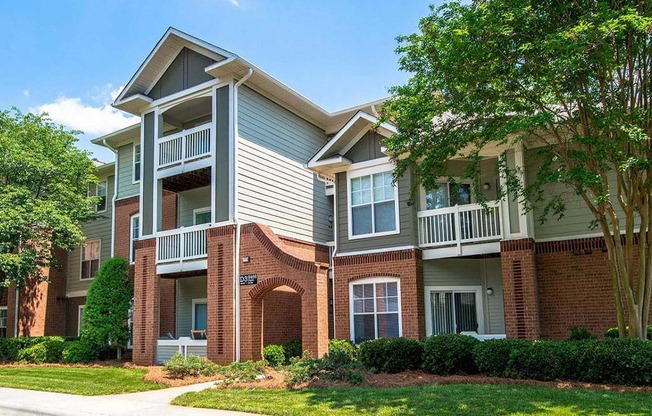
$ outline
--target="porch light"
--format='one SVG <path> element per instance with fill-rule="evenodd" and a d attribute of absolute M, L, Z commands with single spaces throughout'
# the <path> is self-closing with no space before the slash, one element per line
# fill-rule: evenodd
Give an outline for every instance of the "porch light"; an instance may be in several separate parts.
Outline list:
<path fill-rule="evenodd" d="M 489 190 L 490 188 L 490 184 L 487 182 L 483 184 L 484 191 L 485 190 Z"/>
<path fill-rule="evenodd" d="M 493 288 L 490 287 L 486 289 L 487 296 L 488 295 L 493 295 L 494 291 L 493 292 Z"/>

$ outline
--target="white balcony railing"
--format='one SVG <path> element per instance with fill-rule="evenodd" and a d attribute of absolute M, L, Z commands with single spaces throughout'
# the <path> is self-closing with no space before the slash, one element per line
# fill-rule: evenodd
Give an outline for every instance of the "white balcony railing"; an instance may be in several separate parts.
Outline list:
<path fill-rule="evenodd" d="M 207 231 L 210 224 L 204 224 L 195 226 L 181 228 L 157 233 L 157 245 L 156 249 L 157 255 L 157 264 L 179 262 L 202 259 L 207 258 Z"/>
<path fill-rule="evenodd" d="M 498 201 L 487 202 L 487 209 L 478 204 L 458 205 L 453 207 L 421 211 L 417 213 L 419 246 L 423 248 L 467 244 L 500 240 L 502 236 L 502 228 L 500 210 L 500 205 Z"/>
<path fill-rule="evenodd" d="M 210 122 L 178 133 L 160 138 L 158 142 L 159 149 L 158 156 L 158 167 L 161 168 L 198 159 L 210 155 L 211 151 L 210 143 L 211 141 L 211 133 Z"/>

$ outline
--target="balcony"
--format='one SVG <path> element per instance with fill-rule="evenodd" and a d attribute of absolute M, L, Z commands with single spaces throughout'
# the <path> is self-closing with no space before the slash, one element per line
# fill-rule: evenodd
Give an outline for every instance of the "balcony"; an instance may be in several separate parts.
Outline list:
<path fill-rule="evenodd" d="M 206 123 L 193 128 L 158 139 L 158 151 L 157 170 L 168 169 L 177 166 L 182 166 L 211 156 L 211 123 Z"/>
<path fill-rule="evenodd" d="M 207 231 L 210 224 L 202 224 L 194 226 L 187 227 L 166 231 L 158 232 L 156 238 L 156 254 L 157 270 L 158 274 L 199 270 L 207 268 Z"/>
<path fill-rule="evenodd" d="M 434 250 L 428 257 L 432 258 L 467 255 L 482 254 L 499 251 L 499 242 L 503 237 L 501 214 L 501 209 L 499 201 L 488 202 L 486 208 L 478 204 L 458 205 L 453 207 L 421 211 L 417 212 L 418 224 L 418 244 L 423 249 L 439 249 L 437 254 Z"/>

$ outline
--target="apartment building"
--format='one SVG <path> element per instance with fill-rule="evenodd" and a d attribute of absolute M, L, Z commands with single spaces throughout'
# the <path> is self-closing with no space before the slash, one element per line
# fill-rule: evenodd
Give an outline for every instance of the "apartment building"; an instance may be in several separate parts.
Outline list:
<path fill-rule="evenodd" d="M 115 152 L 115 163 L 98 166 L 99 185 L 89 191 L 104 198 L 98 207 L 103 218 L 85 226 L 86 246 L 61 255 L 67 267 L 52 272 L 50 282 L 29 290 L 41 301 L 21 304 L 19 335 L 78 334 L 88 285 L 102 262 L 113 256 L 127 257 L 132 265 L 135 290 L 133 314 L 133 361 L 145 365 L 164 361 L 177 351 L 202 355 L 221 363 L 260 358 L 263 345 L 298 339 L 313 356 L 326 353 L 329 336 L 358 342 L 379 337 L 422 337 L 444 333 L 470 333 L 477 337 L 566 338 L 571 325 L 585 326 L 597 335 L 616 323 L 605 249 L 600 235 L 588 229 L 590 216 L 578 198 L 568 198 L 566 215 L 561 221 L 535 222 L 538 212 L 525 212 L 516 202 L 498 197 L 505 184 L 498 174 L 498 158 L 505 151 L 509 165 L 522 167 L 522 181 L 531 180 L 537 172 L 526 148 L 485 149 L 481 172 L 486 208 L 474 201 L 469 184 L 450 185 L 445 177 L 437 190 L 421 189 L 411 205 L 411 174 L 392 180 L 393 165 L 383 149 L 383 140 L 396 132 L 394 125 L 377 122 L 380 101 L 330 113 L 235 54 L 170 27 L 115 100 L 114 107 L 140 117 L 140 123 L 92 141 Z M 0 292 L 0 327 L 0 332 L 13 333 L 15 291 Z M 448 161 L 450 176 L 460 177 L 467 162 L 462 158 Z"/>

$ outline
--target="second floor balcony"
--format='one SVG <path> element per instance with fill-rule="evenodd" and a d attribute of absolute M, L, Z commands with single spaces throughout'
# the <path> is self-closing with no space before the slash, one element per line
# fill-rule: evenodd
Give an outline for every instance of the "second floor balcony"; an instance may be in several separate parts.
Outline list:
<path fill-rule="evenodd" d="M 425 210 L 417 212 L 418 224 L 418 244 L 423 249 L 448 248 L 452 255 L 475 254 L 481 254 L 482 251 L 490 253 L 494 249 L 485 247 L 487 250 L 478 251 L 468 247 L 489 243 L 495 243 L 501 240 L 503 236 L 503 229 L 501 215 L 501 206 L 499 201 L 491 201 L 484 206 L 472 203 L 442 208 Z"/>
<path fill-rule="evenodd" d="M 207 266 L 207 234 L 210 224 L 202 224 L 188 227 L 183 227 L 171 230 L 158 232 L 156 238 L 156 261 L 160 272 L 179 272 L 205 269 Z"/>
<path fill-rule="evenodd" d="M 158 140 L 158 152 L 157 169 L 161 170 L 197 161 L 211 156 L 211 123 L 207 123 L 166 136 L 162 137 Z"/>

